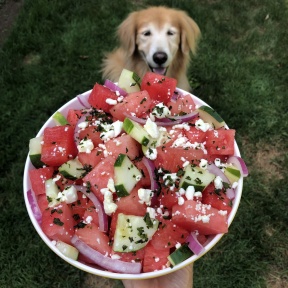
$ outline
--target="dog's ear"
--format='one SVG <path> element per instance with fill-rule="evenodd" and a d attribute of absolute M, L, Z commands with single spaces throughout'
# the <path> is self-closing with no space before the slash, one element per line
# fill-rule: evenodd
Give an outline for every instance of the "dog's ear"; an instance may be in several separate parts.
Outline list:
<path fill-rule="evenodd" d="M 128 16 L 119 26 L 117 32 L 118 37 L 121 45 L 126 51 L 128 55 L 132 55 L 135 50 L 136 36 L 136 26 L 137 12 L 133 12 L 128 15 Z"/>
<path fill-rule="evenodd" d="M 191 50 L 194 55 L 196 53 L 197 45 L 197 43 L 201 35 L 201 33 L 199 28 L 195 21 L 191 18 L 184 12 L 180 12 L 182 13 L 180 20 L 181 34 L 181 51 L 186 54 L 190 54 L 189 53 Z"/>

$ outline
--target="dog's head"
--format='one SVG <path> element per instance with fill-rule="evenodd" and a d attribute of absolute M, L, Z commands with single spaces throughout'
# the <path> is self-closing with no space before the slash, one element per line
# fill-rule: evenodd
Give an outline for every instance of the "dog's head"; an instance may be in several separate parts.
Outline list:
<path fill-rule="evenodd" d="M 200 30 L 197 24 L 185 13 L 186 12 L 164 7 L 152 7 L 147 9 L 131 13 L 122 23 L 118 29 L 118 35 L 121 45 L 125 50 L 129 56 L 131 56 L 136 53 L 140 53 L 143 58 L 152 71 L 159 74 L 166 74 L 168 68 L 172 63 L 177 53 L 183 54 L 188 60 L 190 51 L 194 53 L 196 52 L 197 40 L 200 35 Z"/>

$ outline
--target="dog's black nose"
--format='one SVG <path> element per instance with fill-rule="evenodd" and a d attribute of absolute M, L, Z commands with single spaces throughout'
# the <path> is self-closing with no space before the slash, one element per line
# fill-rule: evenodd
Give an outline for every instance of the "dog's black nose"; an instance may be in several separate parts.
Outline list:
<path fill-rule="evenodd" d="M 161 65 L 167 61 L 168 57 L 166 53 L 164 52 L 156 52 L 155 54 L 154 52 L 153 58 L 154 62 L 159 65 Z"/>

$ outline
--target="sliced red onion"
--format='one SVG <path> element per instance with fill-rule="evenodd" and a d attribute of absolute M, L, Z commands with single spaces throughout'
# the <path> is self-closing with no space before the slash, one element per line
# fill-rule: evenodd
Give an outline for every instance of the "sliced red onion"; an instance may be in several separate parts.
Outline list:
<path fill-rule="evenodd" d="M 235 197 L 235 190 L 232 188 L 227 188 L 225 193 L 228 198 L 228 199 L 233 200 Z"/>
<path fill-rule="evenodd" d="M 41 222 L 42 224 L 42 214 L 40 208 L 39 208 L 35 193 L 31 190 L 33 189 L 29 189 L 27 192 L 27 196 L 28 200 L 29 203 L 34 216 L 40 226 Z"/>
<path fill-rule="evenodd" d="M 81 105 L 85 108 L 91 108 L 91 106 L 88 102 L 88 98 L 87 95 L 81 94 L 80 93 L 77 97 L 77 99 Z"/>
<path fill-rule="evenodd" d="M 148 171 L 151 183 L 151 190 L 155 191 L 159 189 L 159 186 L 156 180 L 155 179 L 155 166 L 153 162 L 154 161 L 152 161 L 146 157 L 143 157 L 143 163 L 147 169 Z"/>
<path fill-rule="evenodd" d="M 209 164 L 207 168 L 208 171 L 213 174 L 220 177 L 222 180 L 222 182 L 227 182 L 225 183 L 231 184 L 229 180 L 221 169 L 214 164 L 212 163 L 213 164 Z"/>
<path fill-rule="evenodd" d="M 140 262 L 127 262 L 116 259 L 112 259 L 111 257 L 105 256 L 99 252 L 95 250 L 79 239 L 77 235 L 75 235 L 71 238 L 71 242 L 75 247 L 78 251 L 94 263 L 98 265 L 107 270 L 119 273 L 134 274 L 136 274 L 141 273 L 142 265 Z"/>
<path fill-rule="evenodd" d="M 111 91 L 115 92 L 119 92 L 120 95 L 125 97 L 128 93 L 113 82 L 107 79 L 106 79 L 104 83 L 104 87 L 105 86 L 111 90 Z"/>
<path fill-rule="evenodd" d="M 247 177 L 249 173 L 248 170 L 248 169 L 244 161 L 241 157 L 237 156 L 232 156 L 228 158 L 227 163 L 232 164 L 237 168 L 239 169 L 241 174 L 243 177 Z"/>
<path fill-rule="evenodd" d="M 192 232 L 192 234 L 191 232 L 187 239 L 188 245 L 188 246 L 192 252 L 196 255 L 198 255 L 205 251 L 205 250 L 204 246 L 201 245 L 198 240 L 196 234 Z"/>
<path fill-rule="evenodd" d="M 179 121 L 174 121 L 168 119 L 168 118 L 164 118 L 158 121 L 155 121 L 156 125 L 159 126 L 169 126 L 179 124 L 181 123 L 180 119 Z M 139 118 L 130 114 L 125 113 L 125 116 L 130 119 L 142 125 L 145 125 L 147 120 L 148 119 Z"/>
<path fill-rule="evenodd" d="M 139 118 L 130 114 L 126 113 L 124 113 L 125 117 L 126 117 L 140 124 L 144 125 L 146 123 L 147 119 Z"/>
<path fill-rule="evenodd" d="M 102 204 L 98 199 L 93 192 L 88 193 L 86 189 L 86 187 L 79 185 L 74 185 L 74 186 L 77 190 L 78 191 L 82 192 L 84 195 L 92 201 L 95 207 L 98 214 L 99 220 L 99 230 L 103 232 L 107 232 L 108 230 L 108 217 L 104 210 L 104 208 Z"/>
<path fill-rule="evenodd" d="M 184 115 L 176 116 L 169 117 L 169 119 L 172 119 L 172 121 L 179 121 L 180 119 L 181 123 L 185 123 L 190 121 L 199 116 L 199 112 L 197 111 L 191 111 L 193 112 Z"/>

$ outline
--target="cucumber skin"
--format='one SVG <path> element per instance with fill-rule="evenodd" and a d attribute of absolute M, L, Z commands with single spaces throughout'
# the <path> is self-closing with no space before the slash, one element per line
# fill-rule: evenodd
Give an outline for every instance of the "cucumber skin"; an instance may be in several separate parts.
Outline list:
<path fill-rule="evenodd" d="M 140 124 L 128 118 L 125 118 L 123 124 L 123 128 L 127 134 L 128 134 L 143 146 L 147 146 L 149 144 L 150 140 L 149 136 L 144 129 Z M 142 128 L 147 137 L 144 134 L 141 139 L 134 133 L 133 134 L 133 130 L 134 128 L 139 130 L 142 132 Z"/>
<path fill-rule="evenodd" d="M 123 124 L 123 128 L 126 132 L 127 134 L 131 133 L 132 129 L 133 131 L 134 126 L 133 122 L 128 118 L 125 118 Z"/>
<path fill-rule="evenodd" d="M 61 112 L 57 111 L 58 112 L 55 112 L 53 116 L 52 115 L 54 122 L 55 120 L 56 124 L 61 125 L 59 126 L 68 125 L 69 123 L 66 118 Z"/>
<path fill-rule="evenodd" d="M 41 168 L 46 165 L 41 161 L 41 154 L 32 154 L 34 155 L 29 155 L 30 160 L 33 166 L 38 169 L 39 168 Z"/>
<path fill-rule="evenodd" d="M 121 167 L 125 158 L 126 155 L 124 154 L 119 154 L 114 164 L 114 167 Z"/>
<path fill-rule="evenodd" d="M 208 106 L 204 105 L 196 109 L 199 111 L 200 117 L 201 118 L 203 118 L 203 121 L 207 117 L 211 119 L 212 119 L 212 123 L 215 127 L 217 129 L 222 127 L 225 126 L 225 122 L 224 120 L 215 110 Z M 206 117 L 205 116 L 206 114 Z"/>
<path fill-rule="evenodd" d="M 228 179 L 229 179 L 231 183 L 239 181 L 239 180 L 241 176 L 241 174 L 239 170 L 235 168 L 233 168 L 227 167 L 224 172 L 224 173 Z"/>
<path fill-rule="evenodd" d="M 215 177 L 216 176 L 212 174 L 206 170 L 202 170 L 201 168 L 197 167 L 186 166 L 184 170 L 185 170 L 184 175 L 183 175 L 179 185 L 182 188 L 186 190 L 189 186 L 194 186 L 196 192 L 197 191 L 202 191 L 212 182 Z M 199 177 L 202 183 L 197 183 L 196 184 L 195 179 Z M 197 174 L 200 173 L 202 174 Z M 190 179 L 187 178 L 189 177 Z"/>
<path fill-rule="evenodd" d="M 30 139 L 29 144 L 29 157 L 31 162 L 35 168 L 41 168 L 46 164 L 41 161 L 41 153 L 42 147 L 41 143 L 43 140 L 43 136 L 39 136 L 41 137 L 37 137 Z"/>
<path fill-rule="evenodd" d="M 115 187 L 116 193 L 118 197 L 124 197 L 130 195 L 130 193 L 128 193 L 128 192 L 125 188 L 123 184 L 118 184 L 120 185 L 115 185 Z"/>
<path fill-rule="evenodd" d="M 141 90 L 140 85 L 141 87 L 141 79 L 136 73 L 126 69 L 123 69 L 120 75 L 118 82 L 119 87 L 126 91 L 127 93 L 131 93 L 140 91 Z M 133 83 L 133 86 L 131 86 L 131 83 Z"/>
<path fill-rule="evenodd" d="M 189 186 L 192 186 L 192 184 L 188 182 L 184 181 L 181 186 L 181 189 L 182 187 L 185 191 Z M 195 189 L 195 191 L 203 191 L 205 187 L 206 186 L 197 185 L 193 185 Z"/>
<path fill-rule="evenodd" d="M 174 266 L 186 260 L 192 256 L 193 256 L 193 253 L 188 246 L 189 245 L 185 243 L 183 245 L 168 256 L 168 259 L 172 266 Z"/>
<path fill-rule="evenodd" d="M 70 174 L 64 170 L 63 171 L 59 171 L 60 174 L 65 178 L 71 180 L 76 180 L 79 178 L 72 176 L 70 175 L 72 174 Z"/>
<path fill-rule="evenodd" d="M 59 167 L 59 173 L 63 175 L 63 177 L 64 177 L 71 180 L 76 180 L 82 178 L 85 173 L 85 169 L 84 171 L 83 166 L 80 162 L 81 161 L 75 159 L 67 161 Z M 72 170 L 69 173 L 69 169 L 74 169 L 69 167 L 73 165 L 77 165 L 79 166 L 75 168 L 76 172 Z M 72 174 L 74 172 L 77 174 Z M 80 171 L 83 170 L 83 172 Z M 80 173 L 77 173 L 78 172 Z"/>

